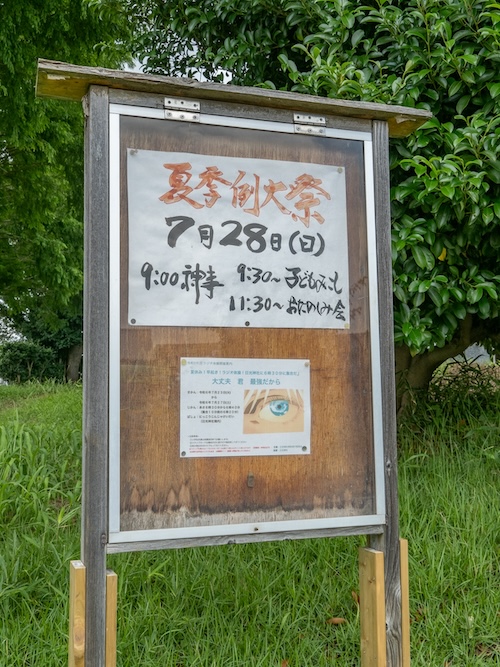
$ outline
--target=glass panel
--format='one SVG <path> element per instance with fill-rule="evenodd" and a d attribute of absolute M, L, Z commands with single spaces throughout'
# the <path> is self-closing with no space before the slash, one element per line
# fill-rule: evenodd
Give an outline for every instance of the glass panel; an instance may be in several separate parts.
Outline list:
<path fill-rule="evenodd" d="M 375 514 L 375 497 L 368 283 L 368 255 L 365 212 L 363 141 L 303 136 L 130 117 L 121 117 L 121 326 L 120 429 L 121 531 L 368 515 Z M 138 251 L 135 243 L 129 249 L 127 174 L 127 156 L 131 149 L 208 156 L 206 167 L 217 165 L 212 157 L 263 160 L 340 167 L 344 170 L 347 211 L 348 281 L 348 329 L 250 326 L 170 326 L 129 324 L 129 256 Z M 180 449 L 181 359 L 309 360 L 310 386 L 310 452 L 291 455 L 251 456 L 182 457 Z M 241 278 L 236 250 L 226 256 L 234 274 Z M 173 189 L 169 180 L 176 169 L 165 169 L 165 195 Z M 186 245 L 185 265 L 193 261 L 192 246 Z M 245 269 L 244 280 L 254 280 L 256 273 Z M 199 173 L 193 174 L 188 187 L 200 182 Z M 168 209 L 164 217 L 176 215 L 174 202 Z M 164 225 L 164 244 L 173 226 Z M 220 233 L 219 222 L 213 218 L 214 235 Z M 275 271 L 270 253 L 266 271 Z M 211 193 L 205 178 L 206 204 Z M 185 187 L 187 175 L 176 172 Z M 291 254 L 292 268 L 301 266 Z M 235 292 L 235 308 L 241 295 Z M 283 405 L 274 408 L 283 412 Z"/>

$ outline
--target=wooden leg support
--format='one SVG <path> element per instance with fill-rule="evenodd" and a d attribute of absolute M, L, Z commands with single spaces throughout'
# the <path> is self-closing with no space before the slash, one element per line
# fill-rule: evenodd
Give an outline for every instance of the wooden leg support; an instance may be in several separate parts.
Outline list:
<path fill-rule="evenodd" d="M 386 667 L 386 643 L 384 569 L 384 556 L 383 552 L 368 548 L 360 548 L 359 553 L 361 649 L 361 667 Z M 85 567 L 81 561 L 70 561 L 70 608 L 69 631 L 69 654 L 68 667 L 85 667 L 85 606 L 86 572 Z M 106 576 L 106 667 L 116 667 L 117 601 L 117 575 L 108 569 Z M 402 651 L 402 667 L 410 667 L 410 628 L 409 605 L 408 548 L 407 540 L 400 539 L 401 563 Z"/>
<path fill-rule="evenodd" d="M 85 644 L 85 597 L 86 575 L 85 567 L 81 561 L 76 560 L 70 562 L 70 607 L 69 630 L 69 654 L 68 667 L 84 667 L 85 658 L 84 654 Z"/>
<path fill-rule="evenodd" d="M 70 603 L 68 667 L 85 667 L 85 612 L 86 570 L 84 564 L 80 561 L 70 561 Z M 117 621 L 117 575 L 109 569 L 106 574 L 106 662 L 105 667 L 116 667 L 116 643 Z"/>
<path fill-rule="evenodd" d="M 408 556 L 408 542 L 404 539 L 400 539 L 400 558 L 401 580 L 401 597 L 402 619 L 402 667 L 410 667 L 410 623 L 409 600 L 409 579 Z"/>
<path fill-rule="evenodd" d="M 106 667 L 116 667 L 117 631 L 117 574 L 110 570 L 107 570 L 106 577 L 106 663 Z"/>
<path fill-rule="evenodd" d="M 359 552 L 360 600 L 361 652 L 361 667 L 386 667 L 387 658 L 386 646 L 384 571 L 384 552 L 362 547 Z M 410 628 L 409 595 L 408 541 L 400 538 L 401 603 L 402 622 L 401 647 L 401 667 L 410 667 Z"/>
<path fill-rule="evenodd" d="M 361 654 L 361 667 L 386 667 L 386 629 L 385 606 L 384 573 L 384 556 L 383 552 L 368 548 L 359 548 L 360 604 Z"/>

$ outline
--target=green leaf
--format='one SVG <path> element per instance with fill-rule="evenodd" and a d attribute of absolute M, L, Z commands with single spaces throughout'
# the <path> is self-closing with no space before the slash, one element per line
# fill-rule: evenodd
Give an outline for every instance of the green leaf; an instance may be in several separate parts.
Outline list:
<path fill-rule="evenodd" d="M 410 284 L 408 288 L 409 293 L 412 294 L 418 291 L 419 289 L 420 281 L 418 280 L 413 280 Z"/>
<path fill-rule="evenodd" d="M 442 302 L 443 306 L 447 305 L 449 301 L 450 295 L 449 289 L 447 287 L 441 286 L 439 292 Z"/>
<path fill-rule="evenodd" d="M 429 249 L 423 246 L 413 246 L 411 249 L 413 257 L 418 266 L 422 269 L 433 270 L 435 263 L 435 259 L 433 255 Z"/>
<path fill-rule="evenodd" d="M 438 212 L 435 218 L 438 228 L 443 228 L 451 218 L 451 213 L 449 207 L 445 207 L 444 205 L 440 207 Z"/>
<path fill-rule="evenodd" d="M 431 281 L 429 280 L 423 280 L 425 281 L 421 281 L 418 287 L 418 291 L 419 293 L 423 293 L 427 292 L 431 285 Z"/>
<path fill-rule="evenodd" d="M 462 114 L 465 109 L 468 105 L 471 99 L 471 95 L 464 95 L 457 101 L 456 108 L 457 114 Z"/>
<path fill-rule="evenodd" d="M 449 329 L 453 331 L 457 326 L 458 323 L 456 318 L 454 314 L 448 309 L 444 311 L 443 316 L 444 320 L 447 322 Z"/>
<path fill-rule="evenodd" d="M 413 300 L 413 304 L 417 309 L 425 300 L 425 293 L 421 292 L 417 292 L 414 297 Z"/>
<path fill-rule="evenodd" d="M 496 83 L 488 84 L 488 88 L 491 96 L 493 98 L 495 98 L 500 95 L 500 81 Z"/>
<path fill-rule="evenodd" d="M 412 331 L 408 333 L 408 338 L 410 342 L 412 347 L 417 351 L 420 349 L 424 341 L 424 336 L 423 332 L 418 329 L 412 329 Z"/>
<path fill-rule="evenodd" d="M 427 172 L 427 166 L 423 164 L 417 163 L 414 168 L 416 175 L 420 177 L 421 176 Z"/>
<path fill-rule="evenodd" d="M 481 286 L 483 287 L 483 288 L 491 298 L 496 299 L 498 298 L 498 293 L 495 287 L 491 284 L 485 284 Z"/>
<path fill-rule="evenodd" d="M 463 71 L 461 75 L 463 80 L 469 84 L 474 84 L 475 82 L 475 75 L 473 71 Z"/>
<path fill-rule="evenodd" d="M 462 87 L 464 83 L 460 80 L 456 81 L 453 81 L 449 88 L 448 93 L 450 97 L 454 96 Z"/>
<path fill-rule="evenodd" d="M 481 317 L 483 318 L 487 318 L 490 314 L 490 303 L 488 299 L 484 297 L 479 301 L 478 306 L 479 312 Z"/>
<path fill-rule="evenodd" d="M 467 311 L 465 307 L 461 304 L 455 303 L 457 304 L 453 304 L 452 309 L 453 313 L 458 319 L 462 320 L 466 317 Z"/>
<path fill-rule="evenodd" d="M 451 186 L 447 185 L 443 185 L 441 188 L 441 192 L 442 192 L 444 196 L 450 199 L 453 199 L 455 194 L 455 188 Z"/>
<path fill-rule="evenodd" d="M 407 336 L 413 331 L 413 327 L 411 323 L 408 322 L 404 322 L 402 326 L 402 330 L 403 334 Z"/>
<path fill-rule="evenodd" d="M 478 60 L 478 56 L 473 54 L 465 54 L 461 56 L 460 57 L 460 58 L 470 64 L 475 65 L 477 64 Z"/>
<path fill-rule="evenodd" d="M 351 38 L 351 43 L 353 48 L 355 48 L 359 42 L 360 42 L 364 35 L 364 31 L 360 29 L 357 29 L 353 34 Z"/>
<path fill-rule="evenodd" d="M 470 304 L 474 304 L 476 303 L 482 298 L 483 294 L 483 288 L 481 287 L 476 287 L 474 288 L 470 288 L 467 292 L 467 299 Z"/>
<path fill-rule="evenodd" d="M 397 299 L 402 302 L 406 302 L 406 293 L 402 286 L 397 284 L 395 285 L 394 286 L 394 294 Z"/>
<path fill-rule="evenodd" d="M 494 216 L 494 211 L 492 207 L 489 207 L 482 210 L 482 219 L 485 225 L 487 225 L 493 220 Z"/>
<path fill-rule="evenodd" d="M 449 290 L 452 295 L 456 300 L 462 302 L 465 298 L 465 294 L 460 288 L 456 287 L 450 287 Z"/>
<path fill-rule="evenodd" d="M 443 305 L 443 301 L 440 294 L 439 290 L 434 287 L 430 287 L 432 288 L 429 288 L 428 293 L 430 297 L 433 302 L 437 307 L 441 307 Z"/>

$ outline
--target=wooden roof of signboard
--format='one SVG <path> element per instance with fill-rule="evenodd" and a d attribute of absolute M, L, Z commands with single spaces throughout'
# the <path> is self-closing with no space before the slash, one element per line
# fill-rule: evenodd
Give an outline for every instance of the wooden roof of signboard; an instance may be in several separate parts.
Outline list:
<path fill-rule="evenodd" d="M 73 101 L 78 101 L 82 99 L 91 85 L 99 85 L 115 89 L 170 96 L 180 96 L 188 98 L 258 106 L 293 111 L 374 120 L 387 120 L 390 137 L 402 137 L 407 136 L 431 118 L 432 114 L 425 110 L 407 107 L 327 98 L 267 89 L 201 82 L 187 78 L 177 78 L 126 71 L 76 65 L 60 62 L 40 59 L 38 63 L 38 74 L 36 86 L 36 96 Z"/>

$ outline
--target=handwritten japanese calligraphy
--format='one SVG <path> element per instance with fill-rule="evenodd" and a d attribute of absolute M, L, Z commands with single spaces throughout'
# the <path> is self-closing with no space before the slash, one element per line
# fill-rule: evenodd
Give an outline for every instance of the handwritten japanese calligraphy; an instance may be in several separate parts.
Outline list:
<path fill-rule="evenodd" d="M 233 182 L 224 178 L 224 174 L 216 165 L 208 166 L 196 176 L 198 183 L 193 187 L 188 185 L 193 177 L 193 166 L 190 162 L 166 163 L 162 166 L 169 171 L 168 182 L 170 189 L 158 198 L 163 202 L 170 205 L 183 201 L 195 209 L 212 208 L 217 201 L 224 196 L 218 191 L 223 185 L 231 190 L 231 207 L 236 208 L 243 208 L 244 212 L 259 217 L 262 209 L 268 205 L 275 206 L 279 212 L 295 221 L 299 220 L 308 228 L 312 218 L 321 224 L 326 220 L 318 211 L 310 212 L 321 203 L 320 196 L 329 201 L 332 197 L 322 186 L 322 180 L 304 172 L 296 177 L 293 183 L 287 185 L 281 181 L 275 181 L 270 178 L 266 181 L 259 174 L 249 174 L 239 169 L 237 177 Z M 202 193 L 204 201 L 201 202 L 194 197 L 196 191 L 205 189 Z M 281 200 L 280 193 L 287 202 L 293 204 L 292 210 Z M 265 194 L 264 198 L 261 194 L 261 188 Z M 246 206 L 250 202 L 253 206 Z"/>
<path fill-rule="evenodd" d="M 345 178 L 345 168 L 340 166 L 134 149 L 127 154 L 129 246 L 129 323 L 136 325 L 211 326 L 293 328 L 345 328 L 349 326 L 349 278 Z"/>

